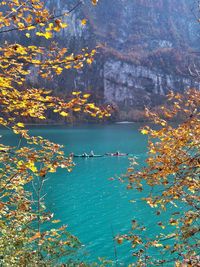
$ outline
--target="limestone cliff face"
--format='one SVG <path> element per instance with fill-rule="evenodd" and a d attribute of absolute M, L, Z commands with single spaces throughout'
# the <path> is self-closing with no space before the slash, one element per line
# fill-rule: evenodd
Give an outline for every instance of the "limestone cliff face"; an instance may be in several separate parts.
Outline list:
<path fill-rule="evenodd" d="M 193 86 L 199 88 L 199 81 L 191 78 L 188 71 L 188 67 L 194 60 L 192 51 L 199 50 L 199 31 L 200 27 L 190 9 L 195 8 L 193 0 L 99 0 L 97 7 L 92 7 L 89 0 L 84 0 L 85 4 L 78 8 L 67 20 L 71 20 L 69 28 L 63 31 L 57 36 L 57 40 L 64 45 L 69 47 L 71 51 L 77 51 L 80 47 L 85 46 L 93 47 L 97 44 L 101 44 L 102 48 L 99 52 L 94 64 L 83 69 L 77 75 L 73 71 L 69 72 L 67 76 L 63 75 L 57 79 L 55 84 L 58 90 L 70 90 L 76 88 L 82 90 L 92 91 L 96 99 L 101 102 L 110 102 L 115 103 L 123 108 L 139 109 L 148 104 L 150 105 L 159 104 L 159 98 L 166 94 L 169 89 L 178 90 L 183 90 L 188 87 Z M 65 12 L 71 8 L 76 2 L 72 0 L 47 0 L 47 8 L 55 9 L 57 14 Z M 88 22 L 87 27 L 84 28 L 80 26 L 80 19 L 87 18 Z"/>
<path fill-rule="evenodd" d="M 120 104 L 120 106 L 125 107 L 125 108 L 130 107 L 139 109 L 145 105 L 149 104 L 150 105 L 160 102 L 152 98 L 160 98 L 157 96 L 164 96 L 170 90 L 178 91 L 193 87 L 200 89 L 200 84 L 195 80 L 180 76 L 171 74 L 167 74 L 156 69 L 151 69 L 147 67 L 143 66 L 139 66 L 121 61 L 112 59 L 106 61 L 104 65 L 104 96 L 107 101 Z"/>
<path fill-rule="evenodd" d="M 96 33 L 96 38 L 100 43 L 104 42 L 103 52 L 105 53 L 104 69 L 104 96 L 106 101 L 110 101 L 118 103 L 122 107 L 141 107 L 145 104 L 152 104 L 156 103 L 155 98 L 166 94 L 168 90 L 183 90 L 191 86 L 199 87 L 199 83 L 190 76 L 188 70 L 188 66 L 194 61 L 191 51 L 199 48 L 199 26 L 196 22 L 191 10 L 195 1 L 185 0 L 142 0 L 106 1 L 102 0 L 97 9 L 90 9 L 91 14 L 88 13 L 92 29 Z"/>

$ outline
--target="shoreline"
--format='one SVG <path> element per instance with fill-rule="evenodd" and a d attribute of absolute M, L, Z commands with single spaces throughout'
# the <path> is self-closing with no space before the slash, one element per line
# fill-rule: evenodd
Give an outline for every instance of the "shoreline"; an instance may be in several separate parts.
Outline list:
<path fill-rule="evenodd" d="M 70 123 L 38 123 L 24 123 L 25 127 L 40 127 L 38 126 L 46 127 L 51 126 L 49 127 L 54 127 L 58 126 L 63 127 L 83 126 L 83 125 L 87 126 L 88 125 L 95 125 L 99 126 L 108 125 L 125 125 L 142 124 L 152 124 L 152 121 L 146 120 L 147 121 L 143 120 L 139 121 L 121 121 L 103 122 L 90 122 L 92 121 L 84 122 L 79 122 L 81 121 Z M 180 120 L 172 120 L 174 121 L 170 121 L 170 123 L 174 124 L 179 123 L 182 121 Z M 1 125 L 0 124 L 0 129 L 5 129 L 5 127 Z"/>

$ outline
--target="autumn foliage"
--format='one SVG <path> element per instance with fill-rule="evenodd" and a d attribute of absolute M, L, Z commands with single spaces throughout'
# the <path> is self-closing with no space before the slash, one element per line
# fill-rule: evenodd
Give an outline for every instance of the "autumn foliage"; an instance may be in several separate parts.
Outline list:
<path fill-rule="evenodd" d="M 61 145 L 55 144 L 39 136 L 31 136 L 23 122 L 25 118 L 36 118 L 40 120 L 46 119 L 47 110 L 51 110 L 63 117 L 70 116 L 71 112 L 83 112 L 95 117 L 109 116 L 109 110 L 105 108 L 99 108 L 93 103 L 89 102 L 89 94 L 75 91 L 67 101 L 54 95 L 47 89 L 31 87 L 26 79 L 34 69 L 42 79 L 53 79 L 54 75 L 58 75 L 71 68 L 79 69 L 85 64 L 91 64 L 96 50 L 89 51 L 83 48 L 78 55 L 70 54 L 66 48 L 60 48 L 53 38 L 55 33 L 68 26 L 64 21 L 65 16 L 69 16 L 74 9 L 80 7 L 81 1 L 67 13 L 55 15 L 45 8 L 44 3 L 39 0 L 14 0 L 0 2 L 0 33 L 4 40 L 0 46 L 0 108 L 1 112 L 0 121 L 1 126 L 5 127 L 17 136 L 18 141 L 16 145 L 12 146 L 0 144 L 0 224 L 1 231 L 0 236 L 0 266 L 54 266 L 69 259 L 68 256 L 76 252 L 80 245 L 78 239 L 69 233 L 64 225 L 58 228 L 54 226 L 60 221 L 54 219 L 52 213 L 45 209 L 43 186 L 49 174 L 55 172 L 59 167 L 71 171 L 73 167 L 72 159 L 64 154 Z M 23 39 L 27 39 L 27 45 L 20 43 L 11 43 L 10 34 L 15 32 L 22 35 Z M 44 47 L 31 44 L 33 35 L 46 40 Z M 44 230 L 43 223 L 48 223 L 48 230 Z M 97 5 L 97 1 L 92 1 L 93 5 Z"/>
<path fill-rule="evenodd" d="M 130 266 L 167 266 L 171 264 L 174 266 L 198 266 L 199 260 L 198 252 L 199 240 L 199 199 L 200 153 L 200 90 L 191 89 L 182 94 L 169 92 L 167 108 L 162 106 L 162 117 L 159 115 L 147 109 L 146 114 L 152 121 L 152 126 L 147 126 L 142 129 L 141 133 L 148 136 L 148 154 L 145 165 L 142 169 L 137 167 L 137 162 L 132 158 L 131 165 L 127 172 L 126 177 L 128 180 L 128 189 L 135 189 L 141 192 L 148 192 L 150 193 L 141 199 L 155 209 L 155 217 L 157 217 L 160 233 L 155 233 L 154 238 L 145 235 L 145 223 L 134 220 L 132 224 L 133 233 L 116 238 L 120 244 L 125 239 L 131 241 L 133 252 L 134 264 Z M 163 215 L 166 211 L 170 212 L 172 210 L 169 221 L 163 220 Z M 171 122 L 175 117 L 179 116 L 181 112 L 182 121 L 178 123 Z M 159 257 L 154 251 L 152 254 L 152 249 L 157 249 L 161 255 Z M 165 228 L 169 227 L 171 229 L 166 233 Z"/>

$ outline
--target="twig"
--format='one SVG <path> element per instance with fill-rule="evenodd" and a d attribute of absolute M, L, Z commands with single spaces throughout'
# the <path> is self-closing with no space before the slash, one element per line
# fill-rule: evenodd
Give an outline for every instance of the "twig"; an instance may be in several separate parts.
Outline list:
<path fill-rule="evenodd" d="M 111 224 L 112 239 L 113 238 L 114 249 L 115 261 L 115 266 L 118 267 L 118 259 L 116 246 L 114 234 L 113 227 Z"/>
<path fill-rule="evenodd" d="M 73 12 L 76 8 L 82 4 L 82 1 L 79 1 L 74 7 L 67 12 L 54 16 L 49 17 L 47 21 L 46 21 L 42 23 L 47 24 L 47 22 L 48 22 L 56 18 L 58 18 L 68 15 Z M 36 22 L 38 23 L 34 23 L 23 27 L 10 28 L 10 29 L 0 31 L 0 35 L 2 33 L 6 33 L 18 30 L 24 30 L 28 29 L 28 28 L 33 26 L 37 26 L 40 22 Z"/>

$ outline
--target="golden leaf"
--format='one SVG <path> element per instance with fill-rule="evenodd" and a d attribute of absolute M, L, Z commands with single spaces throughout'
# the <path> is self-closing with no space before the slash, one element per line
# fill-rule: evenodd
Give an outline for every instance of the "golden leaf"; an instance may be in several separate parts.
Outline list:
<path fill-rule="evenodd" d="M 87 21 L 86 19 L 82 19 L 81 21 L 81 25 L 84 26 L 86 25 Z"/>
<path fill-rule="evenodd" d="M 37 232 L 35 235 L 30 238 L 29 237 L 29 242 L 34 241 L 36 239 L 40 238 L 41 236 L 40 232 Z"/>
<path fill-rule="evenodd" d="M 90 94 L 85 94 L 84 93 L 83 98 L 89 98 L 90 96 Z"/>
<path fill-rule="evenodd" d="M 97 5 L 98 1 L 99 0 L 92 0 L 92 4 L 95 5 Z"/>
<path fill-rule="evenodd" d="M 76 93 L 75 91 L 71 93 L 73 94 L 71 95 L 77 96 L 81 94 L 81 91 L 77 91 Z"/>
<path fill-rule="evenodd" d="M 145 135 L 149 133 L 149 131 L 145 129 L 143 129 L 142 128 L 141 133 Z"/>
<path fill-rule="evenodd" d="M 63 111 L 59 114 L 64 117 L 65 117 L 69 115 L 69 113 L 67 113 L 64 111 Z"/>
<path fill-rule="evenodd" d="M 60 222 L 60 220 L 53 220 L 52 223 L 55 224 Z"/>
<path fill-rule="evenodd" d="M 26 37 L 29 38 L 30 38 L 30 33 L 26 33 Z"/>
<path fill-rule="evenodd" d="M 24 128 L 24 123 L 19 123 L 21 122 L 17 123 L 17 126 L 23 128 Z"/>

